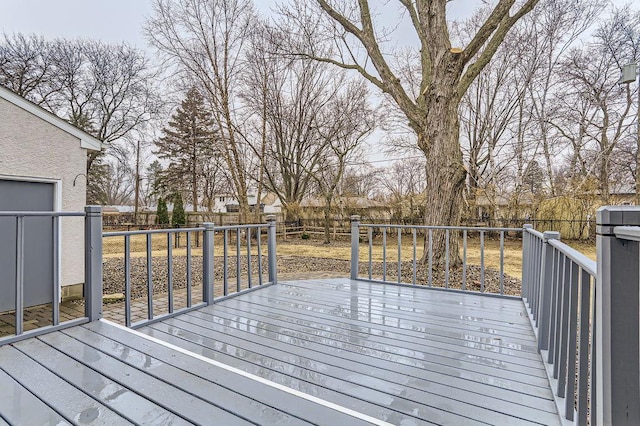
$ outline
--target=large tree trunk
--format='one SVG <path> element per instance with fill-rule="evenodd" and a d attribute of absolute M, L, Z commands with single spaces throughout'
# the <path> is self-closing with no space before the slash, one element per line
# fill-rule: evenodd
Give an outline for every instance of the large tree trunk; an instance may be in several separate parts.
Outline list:
<path fill-rule="evenodd" d="M 459 142 L 459 129 L 457 103 L 452 95 L 434 100 L 427 110 L 426 125 L 424 130 L 418 134 L 418 143 L 420 148 L 424 153 L 427 159 L 426 172 L 427 183 L 426 187 L 425 226 L 445 226 L 458 225 L 460 221 L 462 208 L 462 198 L 465 182 L 466 174 Z M 446 246 L 446 233 L 442 231 L 433 231 L 433 268 L 441 269 L 445 266 Z M 455 266 L 460 263 L 457 232 L 450 232 L 449 251 L 450 267 Z M 428 240 L 425 239 L 425 254 L 423 258 L 423 263 L 427 260 Z"/>

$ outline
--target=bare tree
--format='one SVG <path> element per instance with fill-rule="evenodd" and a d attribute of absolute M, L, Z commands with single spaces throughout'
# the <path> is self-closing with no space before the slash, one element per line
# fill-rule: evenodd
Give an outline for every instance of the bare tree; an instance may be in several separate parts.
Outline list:
<path fill-rule="evenodd" d="M 342 181 L 349 160 L 351 160 L 364 140 L 375 129 L 375 119 L 374 114 L 367 101 L 368 95 L 364 82 L 356 82 L 352 81 L 346 83 L 344 88 L 328 103 L 322 114 L 317 117 L 316 121 L 324 150 L 317 169 L 310 172 L 324 200 L 323 212 L 324 216 L 324 244 L 330 244 L 330 228 L 332 220 L 333 202 L 336 194 L 342 195 L 339 186 Z"/>
<path fill-rule="evenodd" d="M 430 225 L 449 225 L 459 223 L 466 174 L 460 149 L 458 109 L 460 101 L 470 85 L 491 59 L 509 31 L 518 20 L 533 9 L 538 0 L 527 0 L 515 6 L 513 0 L 499 0 L 478 30 L 463 49 L 452 46 L 447 18 L 447 0 L 418 1 L 398 0 L 398 6 L 413 25 L 420 47 L 414 54 L 420 69 L 418 97 L 411 96 L 406 84 L 385 53 L 387 46 L 384 42 L 393 38 L 393 33 L 384 29 L 375 19 L 380 15 L 374 8 L 374 3 L 366 0 L 351 1 L 343 0 L 317 0 L 313 3 L 321 15 L 312 13 L 312 6 L 300 1 L 286 12 L 290 18 L 298 19 L 300 32 L 330 34 L 337 47 L 332 56 L 311 49 L 297 53 L 301 56 L 333 64 L 346 69 L 353 70 L 395 101 L 404 114 L 417 138 L 417 144 L 428 160 L 426 195 L 429 205 L 425 213 L 425 222 Z M 436 265 L 444 261 L 445 241 L 443 233 L 437 235 L 434 246 Z M 457 252 L 455 243 L 453 253 Z"/>
<path fill-rule="evenodd" d="M 424 160 L 417 158 L 408 158 L 410 159 L 396 161 L 380 175 L 380 179 L 394 212 L 394 219 L 401 221 L 408 219 L 411 221 L 424 217 L 424 205 L 419 198 L 424 191 L 426 182 L 425 179 L 425 169 Z"/>
<path fill-rule="evenodd" d="M 631 113 L 635 95 L 630 85 L 618 85 L 621 65 L 640 59 L 640 13 L 632 14 L 628 8 L 613 11 L 609 19 L 602 22 L 595 34 L 592 41 L 580 49 L 573 49 L 563 61 L 563 79 L 565 86 L 563 93 L 557 95 L 557 108 L 553 122 L 559 138 L 570 143 L 571 149 L 569 171 L 574 185 L 578 181 L 578 189 L 591 175 L 597 178 L 598 188 L 602 202 L 609 203 L 610 199 L 612 176 L 612 159 L 619 145 L 633 130 L 633 118 Z M 632 184 L 632 175 L 627 175 L 627 183 Z M 630 36 L 631 43 L 621 42 Z"/>
<path fill-rule="evenodd" d="M 201 86 L 212 111 L 218 137 L 219 151 L 225 160 L 239 204 L 241 222 L 246 221 L 249 213 L 247 193 L 247 169 L 246 160 L 249 150 L 240 128 L 243 119 L 238 116 L 237 98 L 240 87 L 241 70 L 245 62 L 245 50 L 255 18 L 252 3 L 248 0 L 153 0 L 154 14 L 146 23 L 146 34 L 152 44 L 182 73 L 187 75 Z"/>
<path fill-rule="evenodd" d="M 51 49 L 50 43 L 43 38 L 35 35 L 26 36 L 22 34 L 15 34 L 11 35 L 3 34 L 3 39 L 0 43 L 0 84 L 8 88 L 17 94 L 38 104 L 42 104 L 55 89 L 51 82 L 54 75 L 53 64 L 50 57 Z"/>

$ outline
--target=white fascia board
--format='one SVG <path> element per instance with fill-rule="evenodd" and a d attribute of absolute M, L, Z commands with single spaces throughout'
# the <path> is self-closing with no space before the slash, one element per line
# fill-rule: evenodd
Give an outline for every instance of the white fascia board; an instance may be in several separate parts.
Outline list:
<path fill-rule="evenodd" d="M 80 144 L 82 148 L 95 151 L 100 151 L 108 146 L 105 143 L 67 122 L 61 118 L 5 88 L 0 85 L 0 97 L 26 111 L 64 131 L 80 139 Z"/>

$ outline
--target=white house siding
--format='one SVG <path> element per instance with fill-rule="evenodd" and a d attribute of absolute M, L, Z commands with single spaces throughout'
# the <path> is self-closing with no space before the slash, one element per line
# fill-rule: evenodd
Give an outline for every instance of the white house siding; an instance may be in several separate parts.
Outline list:
<path fill-rule="evenodd" d="M 60 181 L 61 204 L 61 211 L 83 211 L 86 200 L 86 177 L 78 176 L 75 188 L 72 183 L 77 175 L 85 173 L 86 163 L 86 150 L 81 148 L 79 139 L 9 102 L 0 97 L 0 178 L 14 177 L 18 180 L 47 179 Z M 61 284 L 65 286 L 82 283 L 84 279 L 84 265 L 83 218 L 61 218 L 62 247 Z"/>

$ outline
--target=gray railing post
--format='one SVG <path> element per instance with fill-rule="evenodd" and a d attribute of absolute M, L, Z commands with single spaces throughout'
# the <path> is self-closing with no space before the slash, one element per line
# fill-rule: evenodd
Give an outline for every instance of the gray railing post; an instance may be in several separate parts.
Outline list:
<path fill-rule="evenodd" d="M 204 230 L 203 233 L 203 242 L 202 246 L 203 254 L 203 301 L 208 305 L 213 304 L 214 298 L 214 287 L 213 289 L 214 271 L 213 259 L 214 251 L 214 223 L 203 223 Z"/>
<path fill-rule="evenodd" d="M 351 263 L 350 278 L 354 280 L 358 279 L 359 265 L 359 254 L 360 232 L 359 230 L 361 217 L 358 215 L 353 215 L 350 217 L 351 223 Z"/>
<path fill-rule="evenodd" d="M 553 248 L 547 241 L 554 239 L 560 240 L 560 233 L 553 231 L 547 231 L 543 233 L 543 248 L 540 271 L 540 291 L 538 307 L 539 311 L 538 320 L 538 350 L 547 350 L 549 346 L 551 308 L 553 269 Z"/>
<path fill-rule="evenodd" d="M 526 224 L 523 226 L 522 241 L 522 276 L 521 297 L 526 299 L 528 284 L 529 286 L 529 273 L 530 263 L 531 249 L 529 246 L 529 242 L 530 236 L 527 230 L 533 228 L 532 224 Z"/>
<path fill-rule="evenodd" d="M 639 340 L 639 242 L 615 238 L 613 231 L 615 226 L 640 226 L 640 208 L 633 206 L 608 206 L 598 209 L 596 224 L 597 273 L 596 314 L 595 324 L 596 328 L 595 343 L 596 347 L 596 405 L 597 425 L 640 425 Z"/>
<path fill-rule="evenodd" d="M 269 282 L 276 284 L 277 282 L 277 269 L 276 246 L 276 215 L 267 215 L 266 219 L 268 227 L 267 230 L 268 264 L 268 268 Z"/>
<path fill-rule="evenodd" d="M 102 242 L 102 210 L 100 206 L 85 206 L 85 281 L 84 285 L 85 307 L 85 315 L 92 321 L 97 321 L 102 317 L 103 277 L 102 260 L 103 255 Z"/>

